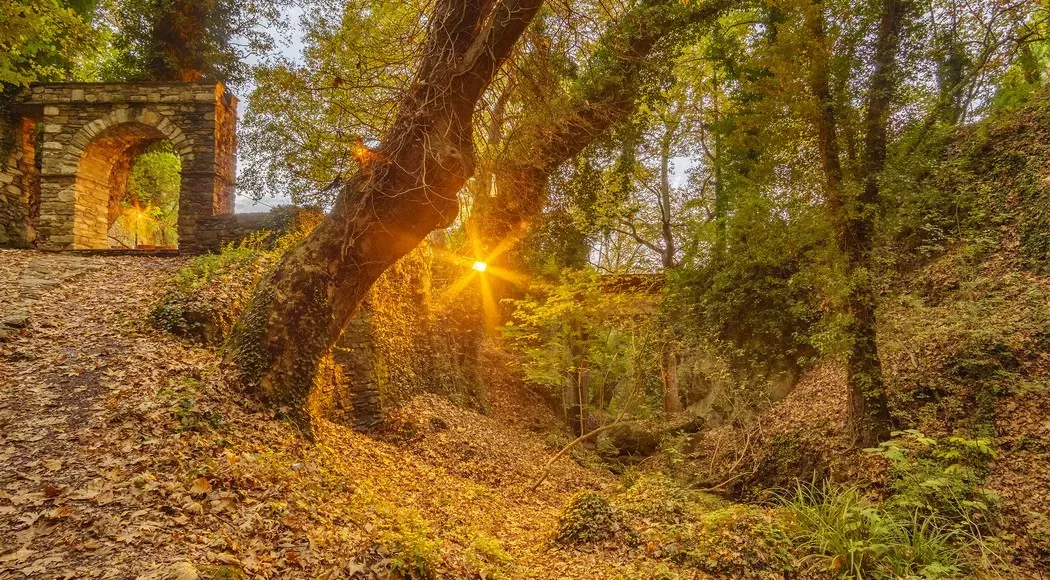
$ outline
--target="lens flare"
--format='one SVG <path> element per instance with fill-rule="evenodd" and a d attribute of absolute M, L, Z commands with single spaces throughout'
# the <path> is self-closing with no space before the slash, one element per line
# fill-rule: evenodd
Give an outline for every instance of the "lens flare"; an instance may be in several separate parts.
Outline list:
<path fill-rule="evenodd" d="M 480 261 L 475 261 L 473 265 L 473 269 L 479 272 L 485 272 L 487 269 L 487 263 Z"/>

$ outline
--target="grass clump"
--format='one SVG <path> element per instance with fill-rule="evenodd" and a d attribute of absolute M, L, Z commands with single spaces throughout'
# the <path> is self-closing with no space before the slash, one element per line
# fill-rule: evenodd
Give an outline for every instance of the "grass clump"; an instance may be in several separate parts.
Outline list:
<path fill-rule="evenodd" d="M 568 545 L 582 545 L 612 539 L 620 529 L 620 521 L 610 502 L 602 496 L 593 492 L 585 491 L 575 495 L 570 499 L 560 515 L 554 541 L 559 544 Z"/>
<path fill-rule="evenodd" d="M 380 553 L 384 553 L 389 560 L 390 571 L 411 579 L 429 579 L 438 577 L 438 568 L 442 560 L 443 541 L 435 536 L 427 523 L 414 509 L 398 509 L 392 512 L 392 524 L 380 532 L 378 541 Z"/>
<path fill-rule="evenodd" d="M 929 515 L 917 510 L 908 515 L 904 512 L 875 504 L 854 487 L 838 487 L 826 482 L 821 484 L 799 484 L 791 495 L 785 498 L 785 505 L 796 521 L 791 536 L 797 550 L 803 554 L 798 564 L 808 571 L 828 573 L 845 578 L 951 578 L 963 576 L 972 571 L 965 551 L 977 541 L 974 536 L 943 518 Z"/>
<path fill-rule="evenodd" d="M 467 538 L 465 554 L 465 558 L 469 568 L 483 578 L 504 578 L 513 569 L 513 563 L 511 557 L 504 549 L 498 539 L 486 533 L 479 531 L 472 531 Z"/>
<path fill-rule="evenodd" d="M 209 430 L 219 430 L 225 426 L 225 420 L 222 414 L 212 409 L 202 409 L 198 400 L 200 390 L 203 385 L 200 380 L 190 376 L 184 376 L 169 384 L 158 392 L 158 398 L 171 402 L 171 411 L 181 431 L 189 431 L 202 433 Z"/>
<path fill-rule="evenodd" d="M 202 580 L 245 580 L 247 577 L 242 569 L 228 565 L 219 565 L 217 566 L 203 566 L 198 571 L 198 577 Z"/>

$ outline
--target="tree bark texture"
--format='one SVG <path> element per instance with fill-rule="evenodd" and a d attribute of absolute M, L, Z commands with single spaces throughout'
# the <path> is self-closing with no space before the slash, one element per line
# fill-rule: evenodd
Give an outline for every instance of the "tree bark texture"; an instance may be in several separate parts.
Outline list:
<path fill-rule="evenodd" d="M 379 274 L 421 242 L 430 231 L 450 224 L 458 212 L 458 192 L 473 172 L 475 160 L 472 139 L 473 113 L 482 95 L 522 33 L 542 5 L 542 0 L 465 1 L 440 0 L 433 10 L 426 48 L 417 74 L 379 148 L 360 156 L 361 168 L 344 185 L 332 211 L 300 245 L 290 251 L 259 286 L 228 341 L 225 356 L 234 381 L 270 404 L 282 409 L 309 432 L 309 419 L 304 406 L 313 388 L 319 359 L 327 353 Z"/>

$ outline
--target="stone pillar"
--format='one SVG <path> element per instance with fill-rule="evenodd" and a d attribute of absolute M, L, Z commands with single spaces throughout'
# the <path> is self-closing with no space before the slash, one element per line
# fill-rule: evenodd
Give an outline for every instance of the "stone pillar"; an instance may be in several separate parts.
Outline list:
<path fill-rule="evenodd" d="M 213 86 L 200 86 L 193 91 L 193 101 L 199 104 L 194 110 L 183 113 L 183 125 L 187 127 L 186 131 L 193 136 L 195 143 L 192 162 L 183 164 L 178 227 L 180 245 L 194 250 L 200 245 L 197 240 L 199 219 L 233 213 L 236 159 L 236 99 L 221 83 Z"/>
<path fill-rule="evenodd" d="M 346 400 L 349 399 L 350 414 L 344 421 L 358 431 L 369 432 L 377 428 L 382 422 L 382 411 L 379 384 L 376 369 L 376 353 L 372 334 L 371 309 L 366 301 L 349 322 L 333 350 L 333 361 L 339 369 L 340 383 L 335 385 L 334 395 L 337 407 L 346 408 Z"/>

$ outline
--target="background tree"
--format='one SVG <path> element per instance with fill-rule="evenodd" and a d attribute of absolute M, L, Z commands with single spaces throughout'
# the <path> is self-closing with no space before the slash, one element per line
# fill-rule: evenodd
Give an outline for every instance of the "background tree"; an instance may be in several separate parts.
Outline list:
<path fill-rule="evenodd" d="M 110 0 L 103 5 L 102 11 L 112 30 L 113 55 L 100 72 L 104 77 L 125 80 L 180 81 L 221 81 L 235 85 L 244 81 L 248 73 L 247 56 L 261 54 L 272 47 L 272 30 L 280 30 L 280 7 L 286 3 L 279 0 L 262 0 L 245 3 L 232 0 Z"/>
<path fill-rule="evenodd" d="M 74 1 L 46 0 L 37 1 L 3 0 L 0 4 L 0 82 L 6 87 L 21 87 L 31 82 L 61 80 L 75 74 L 75 63 L 84 57 L 84 52 L 90 52 L 96 37 L 90 26 L 94 11 L 94 2 L 83 0 Z"/>
<path fill-rule="evenodd" d="M 257 199 L 269 196 L 290 197 L 297 203 L 330 206 L 339 193 L 338 184 L 357 169 L 356 150 L 366 144 L 375 146 L 396 113 L 400 95 L 414 74 L 414 65 L 420 58 L 425 37 L 425 3 L 407 1 L 385 2 L 378 5 L 361 0 L 350 1 L 325 0 L 306 6 L 299 25 L 304 32 L 302 58 L 295 60 L 280 56 L 267 58 L 254 71 L 255 88 L 242 124 L 244 153 L 240 190 Z"/>

